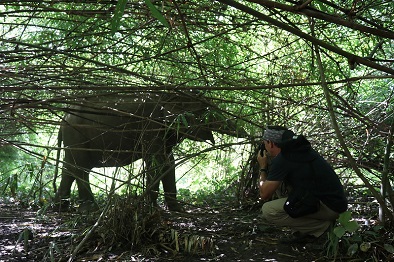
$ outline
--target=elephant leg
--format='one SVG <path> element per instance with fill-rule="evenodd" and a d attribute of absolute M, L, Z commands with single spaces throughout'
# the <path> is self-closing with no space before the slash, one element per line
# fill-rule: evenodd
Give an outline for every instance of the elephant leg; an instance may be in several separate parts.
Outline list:
<path fill-rule="evenodd" d="M 94 197 L 89 183 L 89 171 L 81 170 L 79 171 L 79 175 L 76 179 L 77 187 L 78 187 L 79 199 L 81 202 L 90 201 L 94 201 Z"/>
<path fill-rule="evenodd" d="M 71 190 L 72 184 L 73 183 L 75 179 L 75 175 L 74 175 L 77 170 L 75 168 L 70 162 L 69 155 L 66 153 L 62 170 L 61 179 L 61 181 L 58 189 L 55 196 L 54 203 L 54 209 L 60 211 L 64 211 L 68 210 L 70 203 L 69 199 L 70 199 Z"/>
<path fill-rule="evenodd" d="M 163 185 L 164 193 L 165 200 L 169 210 L 174 211 L 184 211 L 184 209 L 182 205 L 177 201 L 177 192 L 175 178 L 175 172 L 170 172 L 164 176 L 161 181 L 162 181 Z"/>
<path fill-rule="evenodd" d="M 154 206 L 157 206 L 157 201 L 159 190 L 159 185 L 160 181 L 156 176 L 156 172 L 153 170 L 152 169 L 151 161 L 147 161 L 147 170 L 148 168 L 147 177 L 147 188 L 148 192 L 147 193 L 148 199 L 148 203 L 150 203 Z"/>
<path fill-rule="evenodd" d="M 78 187 L 79 199 L 81 201 L 80 210 L 84 212 L 85 206 L 92 206 L 96 207 L 91 189 L 89 183 L 89 169 L 84 169 L 76 164 L 72 155 L 69 151 L 66 151 L 64 161 L 62 172 L 61 182 L 55 197 L 55 209 L 62 211 L 68 209 L 70 204 L 69 198 L 70 198 L 72 184 L 75 179 Z M 83 159 L 80 154 L 79 160 Z"/>
<path fill-rule="evenodd" d="M 72 183 L 74 182 L 75 178 L 67 172 L 65 168 L 63 168 L 62 172 L 60 185 L 57 192 L 56 193 L 54 201 L 54 210 L 59 211 L 64 211 L 68 210 L 70 203 L 69 199 L 70 197 Z"/>
<path fill-rule="evenodd" d="M 177 200 L 176 178 L 175 177 L 175 161 L 173 156 L 172 154 L 168 156 L 168 161 L 164 167 L 164 171 L 165 175 L 161 179 L 163 186 L 165 200 L 169 210 L 173 211 L 177 211 L 179 212 L 184 211 L 183 207 Z"/>
<path fill-rule="evenodd" d="M 89 177 L 90 169 L 84 169 L 86 170 L 79 169 L 78 171 L 78 175 L 76 179 L 80 203 L 78 209 L 79 212 L 88 212 L 98 210 L 98 206 L 94 199 L 94 196 L 91 189 L 89 181 Z"/>
<path fill-rule="evenodd" d="M 179 203 L 176 199 L 177 189 L 176 191 L 175 172 L 175 162 L 174 158 L 172 154 L 166 154 L 157 154 L 150 158 L 146 159 L 148 172 L 147 181 L 147 187 L 149 191 L 148 195 L 152 204 L 157 206 L 157 200 L 159 189 L 159 184 L 162 180 L 163 185 L 165 201 L 167 205 L 169 210 L 174 211 L 184 211 L 183 207 Z"/>
<path fill-rule="evenodd" d="M 61 177 L 61 180 L 60 185 L 56 194 L 56 199 L 65 199 L 70 198 L 71 188 L 73 181 L 74 183 L 75 178 L 71 175 L 64 169 L 63 169 Z"/>

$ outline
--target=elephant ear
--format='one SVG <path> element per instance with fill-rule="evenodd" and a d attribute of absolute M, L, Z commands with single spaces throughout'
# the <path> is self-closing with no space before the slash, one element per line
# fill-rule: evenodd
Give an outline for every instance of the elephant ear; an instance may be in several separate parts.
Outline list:
<path fill-rule="evenodd" d="M 184 95 L 173 94 L 163 101 L 162 105 L 165 110 L 171 114 L 179 115 L 184 113 L 185 112 L 190 112 L 194 114 L 195 113 L 199 112 L 201 113 L 207 110 L 208 108 L 209 103 L 204 99 L 198 96 Z"/>
<path fill-rule="evenodd" d="M 210 140 L 214 143 L 212 131 L 236 137 L 241 137 L 245 138 L 249 135 L 234 122 L 230 120 L 221 112 L 214 108 L 210 102 L 210 101 L 200 96 L 189 94 L 184 94 L 183 96 L 179 95 L 172 95 L 163 105 L 163 109 L 165 112 L 167 123 L 171 123 L 172 128 L 176 126 L 176 130 L 187 133 L 185 137 L 200 141 Z"/>
<path fill-rule="evenodd" d="M 248 138 L 249 134 L 233 120 L 230 119 L 222 113 L 216 110 L 209 110 L 206 117 L 207 121 L 207 126 L 211 131 L 232 136 L 234 137 L 243 138 Z"/>
<path fill-rule="evenodd" d="M 192 112 L 183 110 L 183 112 L 179 114 L 173 114 L 166 118 L 166 124 L 170 130 L 174 131 L 177 135 L 178 139 L 183 138 L 188 138 L 196 141 L 200 141 L 204 142 L 206 141 L 210 141 L 214 144 L 215 143 L 213 135 L 211 131 L 202 125 L 202 120 L 198 118 L 196 114 Z"/>
<path fill-rule="evenodd" d="M 212 132 L 208 129 L 203 127 L 205 122 L 206 113 L 209 111 L 208 108 L 207 103 L 204 103 L 204 99 L 190 94 L 178 95 L 180 94 L 171 94 L 162 104 L 162 108 L 165 119 L 166 125 L 176 132 L 179 138 L 182 137 L 198 141 L 206 141 L 208 140 L 214 143 L 214 138 Z"/>
<path fill-rule="evenodd" d="M 194 97 L 188 94 L 170 94 L 165 96 L 161 102 L 163 113 L 166 119 L 166 123 L 171 123 L 176 122 L 183 123 L 183 126 L 186 127 L 192 122 L 193 118 L 198 118 L 206 112 L 208 107 L 206 103 L 202 102 L 204 100 L 198 97 Z"/>

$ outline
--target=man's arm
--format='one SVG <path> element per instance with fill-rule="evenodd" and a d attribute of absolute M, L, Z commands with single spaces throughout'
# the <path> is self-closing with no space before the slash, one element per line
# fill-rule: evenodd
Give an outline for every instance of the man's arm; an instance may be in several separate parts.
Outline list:
<path fill-rule="evenodd" d="M 260 198 L 265 201 L 265 200 L 269 200 L 275 192 L 279 187 L 281 183 L 280 181 L 272 181 L 266 180 L 267 176 L 267 175 L 266 171 L 264 171 L 260 170 L 259 190 Z"/>
<path fill-rule="evenodd" d="M 282 183 L 279 181 L 273 181 L 267 180 L 267 175 L 268 159 L 267 152 L 264 150 L 263 154 L 260 154 L 263 152 L 259 151 L 257 158 L 260 167 L 259 176 L 260 174 L 259 185 L 259 190 L 260 198 L 265 201 L 265 200 L 269 200 L 280 185 Z"/>

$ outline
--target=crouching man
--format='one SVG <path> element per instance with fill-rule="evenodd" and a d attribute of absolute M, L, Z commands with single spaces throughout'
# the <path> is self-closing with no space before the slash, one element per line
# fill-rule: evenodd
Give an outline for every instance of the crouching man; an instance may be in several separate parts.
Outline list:
<path fill-rule="evenodd" d="M 259 152 L 257 158 L 260 168 L 259 192 L 262 200 L 269 200 L 275 192 L 283 184 L 290 190 L 287 197 L 265 202 L 262 208 L 262 215 L 266 222 L 279 226 L 285 226 L 294 230 L 293 238 L 281 240 L 282 243 L 302 243 L 311 242 L 322 235 L 337 218 L 339 214 L 347 210 L 347 200 L 342 186 L 338 177 L 332 168 L 311 146 L 309 141 L 303 135 L 295 135 L 292 131 L 280 126 L 270 126 L 265 130 L 263 141 L 265 148 L 264 152 Z M 268 155 L 272 159 L 268 170 Z"/>

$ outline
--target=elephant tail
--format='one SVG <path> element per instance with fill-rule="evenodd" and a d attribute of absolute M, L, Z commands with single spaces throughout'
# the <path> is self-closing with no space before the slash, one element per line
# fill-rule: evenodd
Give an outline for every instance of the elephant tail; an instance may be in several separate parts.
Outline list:
<path fill-rule="evenodd" d="M 56 182 L 58 175 L 59 163 L 60 155 L 62 140 L 62 128 L 61 125 L 58 134 L 57 152 L 56 159 L 56 164 L 54 177 L 53 182 L 54 193 L 55 192 L 56 194 L 57 190 Z"/>

